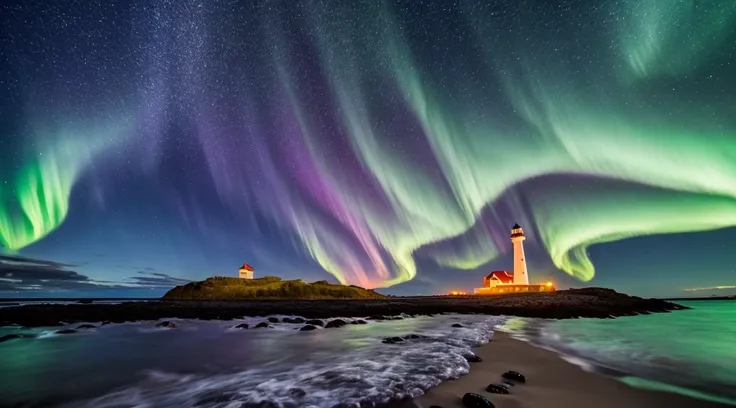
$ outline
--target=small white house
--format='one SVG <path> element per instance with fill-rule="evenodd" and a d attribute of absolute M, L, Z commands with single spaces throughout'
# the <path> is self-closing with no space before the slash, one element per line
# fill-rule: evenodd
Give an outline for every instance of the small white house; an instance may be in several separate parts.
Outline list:
<path fill-rule="evenodd" d="M 484 287 L 494 287 L 500 285 L 509 285 L 514 283 L 514 276 L 513 272 L 498 270 L 500 271 L 494 271 L 483 279 L 484 283 Z"/>
<path fill-rule="evenodd" d="M 254 268 L 246 263 L 245 262 L 239 270 L 239 278 L 244 279 L 254 279 Z"/>

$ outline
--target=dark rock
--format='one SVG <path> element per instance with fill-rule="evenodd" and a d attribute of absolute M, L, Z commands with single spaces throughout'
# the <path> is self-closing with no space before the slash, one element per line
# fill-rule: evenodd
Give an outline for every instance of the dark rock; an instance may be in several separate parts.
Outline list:
<path fill-rule="evenodd" d="M 253 327 L 256 328 L 268 328 L 269 326 L 268 322 L 260 322 Z"/>
<path fill-rule="evenodd" d="M 495 408 L 494 404 L 490 400 L 483 396 L 479 394 L 473 393 L 466 393 L 462 399 L 463 406 L 467 408 Z"/>
<path fill-rule="evenodd" d="M 289 315 L 298 310 L 301 315 L 314 319 L 324 319 L 338 317 L 365 320 L 365 316 L 372 316 L 372 320 L 386 320 L 385 316 L 408 315 L 437 315 L 440 310 L 450 313 L 477 313 L 534 318 L 561 319 L 586 318 L 613 318 L 621 316 L 655 313 L 686 309 L 682 306 L 662 300 L 638 298 L 599 288 L 590 288 L 546 293 L 487 297 L 480 303 L 476 297 L 422 297 L 410 298 L 390 297 L 378 300 L 372 299 L 355 299 L 348 302 L 337 302 L 330 300 L 279 299 L 278 301 L 253 299 L 246 301 L 224 302 L 213 300 L 191 302 L 164 300 L 156 302 L 123 302 L 116 304 L 106 304 L 99 302 L 88 304 L 46 304 L 0 307 L 0 324 L 33 327 L 61 326 L 65 322 L 100 322 L 106 320 L 114 322 L 151 321 L 155 322 L 167 319 L 239 319 L 245 316 L 272 316 Z"/>
<path fill-rule="evenodd" d="M 76 327 L 76 330 L 96 329 L 97 327 L 97 326 L 90 324 L 83 324 Z"/>
<path fill-rule="evenodd" d="M 341 319 L 336 319 L 329 321 L 325 326 L 325 328 L 338 328 L 343 326 L 347 324 L 348 323 Z"/>
<path fill-rule="evenodd" d="M 233 327 L 233 328 L 240 329 L 247 329 L 249 328 L 249 324 L 245 323 L 241 323 Z"/>
<path fill-rule="evenodd" d="M 524 375 L 518 372 L 514 371 L 508 371 L 502 375 L 503 378 L 514 381 L 522 383 L 526 383 L 526 380 Z"/>
<path fill-rule="evenodd" d="M 426 336 L 422 335 L 413 334 L 410 334 L 404 338 L 411 339 L 417 339 L 426 338 Z"/>
<path fill-rule="evenodd" d="M 456 328 L 461 328 L 465 327 L 461 324 L 457 323 L 454 324 L 453 323 L 451 327 Z"/>
<path fill-rule="evenodd" d="M 110 321 L 105 320 L 107 321 L 103 321 L 101 324 L 101 326 L 105 326 L 106 325 L 114 323 Z"/>
<path fill-rule="evenodd" d="M 400 337 L 387 337 L 382 340 L 382 343 L 387 344 L 394 344 L 399 343 L 404 341 L 404 339 Z"/>
<path fill-rule="evenodd" d="M 64 330 L 59 330 L 54 333 L 61 334 L 72 334 L 77 333 L 77 331 L 73 329 L 62 329 Z"/>
<path fill-rule="evenodd" d="M 279 318 L 275 317 L 270 317 L 266 320 L 268 320 L 268 322 L 273 323 L 278 323 L 280 322 Z"/>
<path fill-rule="evenodd" d="M 175 328 L 176 326 L 176 324 L 170 321 L 164 321 L 155 325 L 155 327 L 162 328 Z"/>
<path fill-rule="evenodd" d="M 508 388 L 498 384 L 489 384 L 485 389 L 486 392 L 497 394 L 509 394 L 509 392 Z"/>
<path fill-rule="evenodd" d="M 302 389 L 296 388 L 292 388 L 288 390 L 288 394 L 292 397 L 297 398 L 301 398 L 305 396 L 307 392 Z"/>
<path fill-rule="evenodd" d="M 316 319 L 305 320 L 306 325 L 307 324 L 317 326 L 324 327 L 324 324 L 322 320 Z"/>
<path fill-rule="evenodd" d="M 305 323 L 306 320 L 300 317 L 293 318 L 289 318 L 287 317 L 282 319 L 283 322 L 286 323 L 300 324 Z"/>
<path fill-rule="evenodd" d="M 301 331 L 311 331 L 316 329 L 316 326 L 308 324 L 298 329 Z"/>
<path fill-rule="evenodd" d="M 469 356 L 464 356 L 467 361 L 471 363 L 483 362 L 482 358 L 476 355 L 467 355 Z"/>
<path fill-rule="evenodd" d="M 274 402 L 270 401 L 259 401 L 261 402 L 254 403 L 248 402 L 241 404 L 239 408 L 279 408 L 279 405 Z"/>
<path fill-rule="evenodd" d="M 0 336 L 0 343 L 16 339 L 31 338 L 36 337 L 34 336 L 29 334 L 25 334 L 11 333 L 13 334 L 9 334 L 2 336 Z"/>

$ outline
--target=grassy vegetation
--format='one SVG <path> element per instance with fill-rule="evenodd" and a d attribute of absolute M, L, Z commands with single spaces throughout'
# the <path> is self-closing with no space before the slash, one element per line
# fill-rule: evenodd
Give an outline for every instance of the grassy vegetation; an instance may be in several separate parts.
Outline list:
<path fill-rule="evenodd" d="M 249 280 L 229 277 L 213 277 L 202 281 L 189 283 L 172 289 L 164 295 L 163 299 L 168 300 L 235 300 L 258 299 L 372 299 L 385 298 L 385 296 L 369 290 L 355 286 L 334 285 L 324 281 L 309 283 L 298 280 L 284 281 L 277 277 L 267 277 Z"/>

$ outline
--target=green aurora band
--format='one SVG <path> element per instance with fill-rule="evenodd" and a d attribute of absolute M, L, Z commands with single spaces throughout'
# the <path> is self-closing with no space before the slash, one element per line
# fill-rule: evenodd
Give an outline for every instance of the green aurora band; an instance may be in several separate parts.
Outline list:
<path fill-rule="evenodd" d="M 318 12 L 313 16 L 318 45 L 344 125 L 354 149 L 388 197 L 399 221 L 386 222 L 379 212 L 354 201 L 350 207 L 360 208 L 371 233 L 396 263 L 398 275 L 380 286 L 388 286 L 416 277 L 413 253 L 423 246 L 470 233 L 481 212 L 514 185 L 536 177 L 554 174 L 579 174 L 632 182 L 631 191 L 602 191 L 598 197 L 577 193 L 540 192 L 529 198 L 535 223 L 555 266 L 585 282 L 593 278 L 595 269 L 586 252 L 590 245 L 643 235 L 709 230 L 736 225 L 736 133 L 723 118 L 734 110 L 673 99 L 655 104 L 647 96 L 646 81 L 659 76 L 676 77 L 696 70 L 734 30 L 736 3 L 710 2 L 675 1 L 676 5 L 654 0 L 618 2 L 623 16 L 619 26 L 621 53 L 610 57 L 621 61 L 613 65 L 628 68 L 623 72 L 600 73 L 599 67 L 561 59 L 550 50 L 541 50 L 533 40 L 495 44 L 484 39 L 495 37 L 488 30 L 492 18 L 476 10 L 468 11 L 489 65 L 506 74 L 498 78 L 516 113 L 528 126 L 525 132 L 510 133 L 503 123 L 494 123 L 468 105 L 464 115 L 432 76 L 424 74 L 390 13 L 378 5 L 332 10 L 328 19 Z M 414 169 L 411 158 L 390 149 L 386 141 L 399 136 L 377 125 L 371 113 L 379 109 L 368 89 L 390 98 L 397 89 L 420 123 L 452 193 L 444 194 L 430 177 Z M 489 236 L 471 236 L 464 251 L 430 254 L 440 265 L 472 270 L 497 257 L 500 252 Z M 374 31 L 350 36 L 336 20 L 363 27 L 387 26 L 384 37 L 376 41 Z M 505 66 L 495 57 L 509 54 L 512 48 L 519 62 Z M 374 89 L 382 82 L 375 77 L 393 80 L 394 90 Z M 319 262 L 335 275 L 332 261 L 323 253 Z M 349 180 L 336 180 L 342 191 L 350 192 Z M 640 192 L 636 185 L 651 186 L 654 193 Z M 677 125 L 670 123 L 672 113 L 680 114 Z M 350 203 L 353 195 L 347 194 L 341 198 Z M 525 38 L 520 31 L 509 36 Z"/>
<path fill-rule="evenodd" d="M 304 7 L 311 29 L 305 29 L 317 50 L 319 67 L 326 76 L 338 120 L 363 168 L 374 178 L 391 209 L 392 215 L 363 197 L 353 181 L 320 152 L 320 129 L 311 115 L 325 107 L 310 103 L 313 96 L 289 50 L 276 15 L 267 25 L 274 65 L 318 174 L 335 194 L 335 216 L 355 237 L 371 265 L 371 271 L 358 271 L 358 258 L 323 225 L 293 212 L 281 218 L 294 230 L 311 256 L 340 282 L 385 288 L 416 277 L 415 253 L 424 247 L 461 237 L 465 245 L 460 249 L 426 254 L 441 265 L 459 269 L 476 269 L 501 254 L 491 236 L 473 230 L 483 211 L 521 182 L 549 175 L 562 174 L 589 176 L 625 183 L 630 187 L 589 191 L 541 189 L 527 198 L 531 214 L 513 214 L 532 218 L 541 240 L 556 267 L 585 282 L 593 278 L 596 271 L 586 251 L 592 245 L 641 235 L 710 230 L 736 225 L 736 130 L 733 121 L 736 105 L 679 98 L 677 87 L 689 77 L 708 76 L 699 70 L 719 53 L 725 40 L 735 37 L 736 1 L 618 0 L 596 10 L 603 15 L 617 15 L 603 31 L 559 21 L 574 39 L 575 50 L 562 50 L 571 38 L 550 39 L 548 30 L 527 30 L 523 24 L 504 27 L 505 37 L 499 38 L 499 23 L 493 11 L 468 0 L 460 2 L 477 54 L 465 55 L 451 43 L 433 44 L 432 52 L 443 52 L 454 65 L 441 72 L 408 36 L 399 14 L 381 2 L 372 1 Z M 84 169 L 103 153 L 124 129 L 103 132 L 76 132 L 74 137 L 60 137 L 33 156 L 10 188 L 0 192 L 0 244 L 14 252 L 43 238 L 59 226 L 67 215 L 72 187 Z M 423 170 L 421 160 L 391 143 L 402 137 L 403 128 L 385 120 L 386 106 L 406 108 L 421 129 L 443 180 Z M 544 26 L 537 7 L 518 7 L 518 20 Z M 576 54 L 603 44 L 617 44 L 599 52 L 595 61 Z M 486 89 L 479 85 L 493 84 L 499 89 Z M 425 27 L 425 35 L 430 36 L 432 27 Z"/>
<path fill-rule="evenodd" d="M 73 185 L 84 168 L 89 165 L 107 149 L 120 142 L 125 125 L 111 125 L 95 129 L 89 129 L 85 127 L 73 127 L 61 132 L 43 132 L 46 138 L 37 140 L 34 146 L 40 146 L 19 172 L 12 187 L 0 190 L 0 244 L 8 250 L 14 252 L 42 239 L 61 225 L 69 212 L 69 200 Z"/>

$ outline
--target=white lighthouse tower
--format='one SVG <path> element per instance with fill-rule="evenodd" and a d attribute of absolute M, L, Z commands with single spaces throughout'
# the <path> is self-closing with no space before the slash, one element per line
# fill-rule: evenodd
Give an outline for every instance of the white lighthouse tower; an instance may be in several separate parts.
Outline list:
<path fill-rule="evenodd" d="M 524 253 L 523 242 L 526 239 L 522 228 L 517 223 L 512 227 L 510 239 L 511 239 L 513 246 L 513 254 L 514 258 L 513 267 L 513 285 L 529 285 L 526 262 Z"/>

